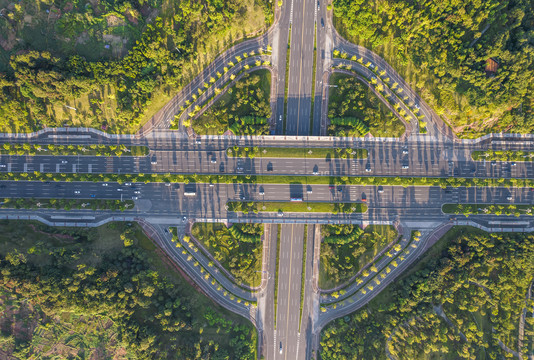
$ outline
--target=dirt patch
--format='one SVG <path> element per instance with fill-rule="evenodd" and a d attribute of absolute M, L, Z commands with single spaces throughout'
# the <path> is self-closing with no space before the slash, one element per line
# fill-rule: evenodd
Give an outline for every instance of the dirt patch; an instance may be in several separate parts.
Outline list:
<path fill-rule="evenodd" d="M 11 334 L 16 340 L 24 342 L 32 340 L 34 330 L 42 318 L 40 311 L 35 310 L 32 304 L 28 301 L 19 302 L 19 307 L 9 305 L 5 306 L 4 311 L 0 313 L 0 329 L 5 333 Z M 4 296 L 0 298 L 0 303 L 5 303 L 8 297 Z"/>
<path fill-rule="evenodd" d="M 36 229 L 35 225 L 31 224 L 30 225 L 31 229 L 35 232 L 41 234 L 46 235 L 50 237 L 52 237 L 58 240 L 67 240 L 74 241 L 74 239 L 72 236 L 65 234 L 53 234 L 49 233 L 39 230 Z"/>
<path fill-rule="evenodd" d="M 73 3 L 69 2 L 64 6 L 63 11 L 65 13 L 72 11 L 73 7 L 74 9 Z"/>
<path fill-rule="evenodd" d="M 10 30 L 7 34 L 7 38 L 3 36 L 6 36 L 4 35 L 0 35 L 0 45 L 5 51 L 9 51 L 13 49 L 13 48 L 16 44 L 16 35 L 14 31 Z"/>
<path fill-rule="evenodd" d="M 133 23 L 134 25 L 138 25 L 138 21 L 137 18 L 139 17 L 139 13 L 138 11 L 133 9 L 128 9 L 130 10 L 126 10 L 124 14 L 129 22 Z"/>
<path fill-rule="evenodd" d="M 483 132 L 485 128 L 486 129 L 490 128 L 495 125 L 496 121 L 497 123 L 499 119 L 498 117 L 491 117 L 493 118 L 488 118 L 482 121 L 483 122 L 478 121 L 474 122 L 473 123 L 464 125 L 452 127 L 453 131 L 458 134 L 468 129 L 470 130 L 474 130 L 476 132 Z"/>
<path fill-rule="evenodd" d="M 114 27 L 121 26 L 125 25 L 125 20 L 115 15 L 111 15 L 106 17 L 107 25 L 109 27 Z"/>
<path fill-rule="evenodd" d="M 87 31 L 83 31 L 76 39 L 76 44 L 84 44 L 89 40 L 89 36 Z"/>
<path fill-rule="evenodd" d="M 125 45 L 127 44 L 128 40 L 121 37 L 117 35 L 106 34 L 104 35 L 103 36 L 103 40 L 107 43 L 106 45 L 111 45 L 112 55 L 115 57 L 119 58 L 126 54 L 127 50 Z"/>

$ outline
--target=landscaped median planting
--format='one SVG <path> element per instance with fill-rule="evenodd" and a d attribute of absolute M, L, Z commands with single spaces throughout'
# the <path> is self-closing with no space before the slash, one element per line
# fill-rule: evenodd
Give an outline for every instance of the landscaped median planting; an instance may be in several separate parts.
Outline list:
<path fill-rule="evenodd" d="M 491 150 L 487 150 L 485 151 L 473 151 L 471 154 L 473 160 L 478 161 L 486 160 L 491 161 L 534 161 L 534 152 L 523 151 L 501 150 L 497 151 Z"/>
<path fill-rule="evenodd" d="M 4 143 L 0 149 L 0 154 L 19 155 L 72 155 L 95 156 L 146 156 L 149 152 L 148 147 L 144 146 L 107 145 L 98 144 L 78 145 L 65 145 L 49 144 L 45 145 L 22 143 Z"/>
<path fill-rule="evenodd" d="M 363 213 L 367 211 L 367 205 L 360 203 L 341 203 L 319 202 L 278 202 L 274 201 L 270 202 L 254 201 L 249 202 L 243 201 L 232 201 L 227 203 L 228 209 L 229 211 L 238 212 L 242 212 L 246 214 L 251 212 L 255 213 L 262 212 L 316 212 L 337 214 L 338 213 Z"/>
<path fill-rule="evenodd" d="M 0 208 L 23 209 L 45 209 L 68 210 L 76 209 L 83 210 L 118 210 L 123 211 L 129 209 L 133 209 L 135 203 L 131 200 L 122 201 L 118 200 L 76 199 L 52 199 L 20 198 L 16 199 L 10 198 L 4 198 L 2 202 L 0 202 Z"/>
<path fill-rule="evenodd" d="M 534 215 L 534 205 L 508 204 L 444 204 L 442 207 L 442 211 L 447 214 L 461 214 L 467 217 L 470 215 L 502 215 L 519 217 L 521 215 Z"/>
<path fill-rule="evenodd" d="M 119 174 L 109 173 L 102 174 L 92 173 L 43 173 L 35 170 L 34 172 L 0 172 L 0 181 L 4 180 L 19 181 L 23 180 L 30 181 L 61 181 L 72 182 L 76 181 L 113 182 L 175 183 L 223 183 L 234 184 L 238 183 L 249 184 L 301 184 L 348 185 L 401 186 L 405 187 L 412 186 L 423 186 L 458 187 L 462 186 L 467 187 L 483 186 L 494 187 L 534 187 L 534 179 L 476 178 L 430 177 L 376 177 L 372 176 L 354 177 L 308 176 L 290 175 L 244 175 L 230 174 L 226 175 L 188 174 L 163 174 L 123 173 Z"/>
<path fill-rule="evenodd" d="M 277 147 L 243 147 L 236 146 L 227 149 L 227 155 L 234 157 L 247 157 L 252 158 L 256 157 L 277 158 L 331 158 L 354 159 L 358 159 L 367 158 L 368 154 L 367 149 L 335 148 L 307 148 Z"/>

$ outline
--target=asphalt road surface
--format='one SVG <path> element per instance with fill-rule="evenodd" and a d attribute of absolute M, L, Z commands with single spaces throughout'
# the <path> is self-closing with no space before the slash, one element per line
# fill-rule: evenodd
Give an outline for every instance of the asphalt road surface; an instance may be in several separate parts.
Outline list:
<path fill-rule="evenodd" d="M 299 327 L 300 311 L 300 297 L 303 255 L 304 225 L 288 224 L 281 227 L 279 262 L 278 277 L 278 293 L 276 323 L 276 333 L 274 346 L 276 350 L 273 359 L 279 359 L 290 360 L 297 359 L 303 354 L 299 354 L 300 339 Z"/>
<path fill-rule="evenodd" d="M 286 135 L 310 135 L 310 128 L 312 81 L 313 67 L 315 32 L 315 14 L 317 5 L 315 0 L 291 0 L 292 4 L 292 20 L 290 46 L 290 51 L 287 110 Z"/>

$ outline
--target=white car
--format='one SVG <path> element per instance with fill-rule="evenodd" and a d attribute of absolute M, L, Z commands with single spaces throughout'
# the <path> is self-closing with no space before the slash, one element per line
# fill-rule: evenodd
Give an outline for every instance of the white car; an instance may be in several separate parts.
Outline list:
<path fill-rule="evenodd" d="M 369 167 L 368 167 L 366 168 L 365 169 L 366 172 L 370 172 L 373 170 Z"/>
<path fill-rule="evenodd" d="M 165 183 L 165 186 L 169 187 L 170 185 L 171 187 L 171 183 Z"/>
<path fill-rule="evenodd" d="M 132 196 L 132 200 L 138 200 L 138 197 L 136 196 Z"/>
<path fill-rule="evenodd" d="M 123 191 L 123 189 L 122 188 L 118 188 L 117 191 Z"/>
<path fill-rule="evenodd" d="M 107 183 L 103 183 L 102 186 L 106 187 L 109 185 Z"/>
<path fill-rule="evenodd" d="M 508 196 L 506 199 L 509 201 L 513 200 L 513 197 L 512 196 Z"/>
<path fill-rule="evenodd" d="M 4 164 L 0 164 L 0 168 L 4 168 L 7 166 Z"/>
<path fill-rule="evenodd" d="M 65 160 L 62 160 L 61 162 L 62 164 L 66 164 L 69 163 Z"/>
<path fill-rule="evenodd" d="M 130 182 L 123 184 L 126 186 L 131 186 L 132 184 L 133 183 L 128 183 Z"/>
<path fill-rule="evenodd" d="M 80 194 L 80 191 L 76 190 L 75 189 L 74 194 Z"/>
<path fill-rule="evenodd" d="M 140 194 L 140 191 L 134 191 L 134 194 Z"/>
<path fill-rule="evenodd" d="M 403 164 L 402 169 L 407 169 L 410 167 L 408 165 L 404 165 Z"/>

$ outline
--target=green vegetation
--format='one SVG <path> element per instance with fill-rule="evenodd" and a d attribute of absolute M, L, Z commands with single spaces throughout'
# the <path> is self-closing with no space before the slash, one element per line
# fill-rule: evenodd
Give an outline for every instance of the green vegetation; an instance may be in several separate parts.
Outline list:
<path fill-rule="evenodd" d="M 366 149 L 328 148 L 286 148 L 270 147 L 243 147 L 235 146 L 232 148 L 227 148 L 227 156 L 240 157 L 247 157 L 252 158 L 256 157 L 275 158 L 323 158 L 328 159 L 332 158 L 355 159 L 367 158 L 368 153 Z"/>
<path fill-rule="evenodd" d="M 11 180 L 18 181 L 22 180 L 35 181 L 116 181 L 120 183 L 129 182 L 143 182 L 202 183 L 231 183 L 295 184 L 370 185 L 413 186 L 439 186 L 443 188 L 464 186 L 469 187 L 477 186 L 502 187 L 534 187 L 534 179 L 500 178 L 466 178 L 444 177 L 344 177 L 265 175 L 258 176 L 250 175 L 214 175 L 192 174 L 144 174 L 140 173 L 118 174 L 109 173 L 103 174 L 89 173 L 43 173 L 36 171 L 32 173 L 12 173 L 4 172 L 0 173 L 0 180 Z"/>
<path fill-rule="evenodd" d="M 331 123 L 328 128 L 329 135 L 336 136 L 363 136 L 370 132 L 373 136 L 388 137 L 399 137 L 404 133 L 405 129 L 404 125 L 381 101 L 373 92 L 370 88 L 362 83 L 353 76 L 335 73 L 331 77 L 331 84 L 338 86 L 335 88 L 330 88 L 329 101 L 329 117 Z"/>
<path fill-rule="evenodd" d="M 482 160 L 493 161 L 534 161 L 534 152 L 523 151 L 503 150 L 487 150 L 485 151 L 473 151 L 471 154 L 473 160 L 478 161 Z"/>
<path fill-rule="evenodd" d="M 0 204 L 0 208 L 31 209 L 47 209 L 68 210 L 75 209 L 100 210 L 104 210 L 123 211 L 127 209 L 133 209 L 135 203 L 131 200 L 122 201 L 118 200 L 108 200 L 86 199 L 51 199 L 19 198 L 15 199 L 11 198 L 4 198 Z"/>
<path fill-rule="evenodd" d="M 2 308 L 0 320 L 3 325 L 0 340 L 2 351 L 21 359 L 48 357 L 53 358 L 130 358 L 147 359 L 236 358 L 255 359 L 255 331 L 247 321 L 214 305 L 212 301 L 195 291 L 177 272 L 171 261 L 147 238 L 136 224 L 112 223 L 93 229 L 67 228 L 53 228 L 34 222 L 0 221 L 0 301 Z"/>
<path fill-rule="evenodd" d="M 271 116 L 270 103 L 270 74 L 269 70 L 263 69 L 250 73 L 245 73 L 242 79 L 239 80 L 208 109 L 196 119 L 192 121 L 192 127 L 197 134 L 205 135 L 222 134 L 229 130 L 238 135 L 258 135 L 267 134 L 269 130 L 268 120 Z"/>
<path fill-rule="evenodd" d="M 242 212 L 246 214 L 250 212 L 258 213 L 259 212 L 322 212 L 335 214 L 340 213 L 363 213 L 367 211 L 367 205 L 360 203 L 340 203 L 318 202 L 279 202 L 241 201 L 232 201 L 227 203 L 229 211 Z"/>
<path fill-rule="evenodd" d="M 70 2 L 43 4 L 30 0 L 6 7 L 0 19 L 0 32 L 4 35 L 0 54 L 0 130 L 13 132 L 30 131 L 47 126 L 84 126 L 97 128 L 112 132 L 134 132 L 156 112 L 185 84 L 219 53 L 232 43 L 265 28 L 272 19 L 271 7 L 266 0 L 206 0 L 202 4 L 189 0 L 174 1 L 164 0 L 122 2 L 82 0 L 78 2 Z"/>
<path fill-rule="evenodd" d="M 527 133 L 534 132 L 531 83 L 534 67 L 527 55 L 532 45 L 529 33 L 533 19 L 532 3 L 524 1 L 516 2 L 493 0 L 480 2 L 470 1 L 465 2 L 432 0 L 422 6 L 417 2 L 402 2 L 391 0 L 334 0 L 335 25 L 344 37 L 374 50 L 398 71 L 437 112 L 441 117 L 450 122 L 456 132 L 465 137 L 476 137 L 486 133 L 505 131 Z M 490 69 L 495 64 L 497 69 Z"/>
<path fill-rule="evenodd" d="M 333 322 L 323 330 L 321 342 L 321 358 L 326 360 L 345 358 L 385 359 L 387 350 L 392 356 L 413 359 L 468 359 L 483 358 L 492 359 L 510 357 L 498 345 L 499 340 L 513 350 L 517 350 L 518 323 L 523 306 L 533 306 L 525 303 L 525 296 L 532 280 L 534 268 L 534 234 L 488 234 L 472 228 L 454 228 L 428 252 L 420 263 L 378 295 L 370 303 L 351 315 Z"/>
<path fill-rule="evenodd" d="M 267 175 L 263 176 L 243 175 L 212 175 L 190 174 L 146 174 L 138 173 L 132 174 L 58 173 L 43 173 L 36 171 L 32 173 L 0 173 L 0 180 L 29 181 L 90 181 L 95 182 L 104 181 L 108 182 L 115 181 L 119 183 L 130 182 L 140 182 L 149 183 L 153 182 L 174 183 L 223 183 L 234 184 L 245 183 L 256 184 L 260 183 L 267 184 L 328 184 L 333 185 L 371 185 L 412 186 L 439 186 L 444 188 L 448 186 L 457 187 L 461 186 L 518 187 L 534 187 L 534 180 L 530 179 L 480 178 L 456 178 L 452 177 L 444 178 L 408 177 L 338 177 L 316 176 L 289 176 Z M 321 203 L 311 203 L 321 207 Z M 347 210 L 347 206 L 343 205 L 343 209 Z M 254 210 L 255 205 L 249 210 Z"/>
<path fill-rule="evenodd" d="M 377 255 L 382 249 L 396 238 L 397 233 L 393 226 L 381 225 L 371 225 L 366 227 L 365 231 L 355 225 L 326 225 L 321 227 L 323 239 L 321 246 L 321 255 L 319 272 L 319 287 L 323 289 L 331 289 L 346 282 L 355 275 Z"/>
<path fill-rule="evenodd" d="M 22 143 L 24 144 L 16 143 L 4 143 L 0 149 L 0 154 L 19 155 L 74 155 L 97 156 L 145 156 L 150 152 L 147 146 L 136 146 L 114 145 L 107 146 L 102 144 L 80 145 L 59 145 L 51 144 L 45 145 Z"/>
<path fill-rule="evenodd" d="M 485 204 L 445 204 L 441 207 L 443 212 L 449 214 L 462 214 L 467 217 L 473 214 L 484 214 L 505 215 L 509 216 L 513 215 L 517 217 L 521 215 L 533 215 L 534 206 L 530 205 L 512 204 Z"/>
<path fill-rule="evenodd" d="M 221 265 L 225 268 L 240 282 L 253 287 L 259 286 L 261 282 L 262 248 L 261 237 L 263 233 L 263 224 L 235 224 L 228 228 L 223 224 L 219 223 L 195 223 L 191 231 L 192 235 L 199 240 Z"/>

